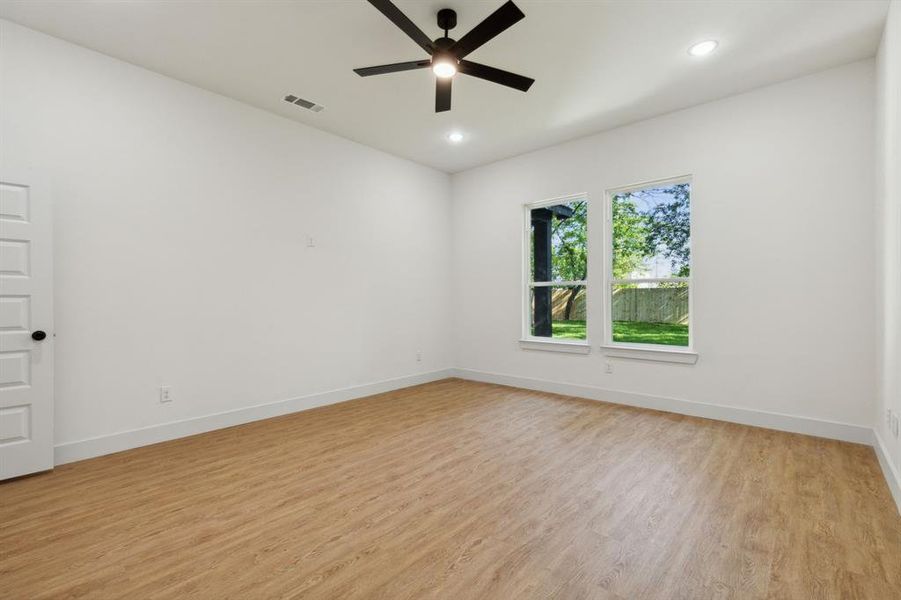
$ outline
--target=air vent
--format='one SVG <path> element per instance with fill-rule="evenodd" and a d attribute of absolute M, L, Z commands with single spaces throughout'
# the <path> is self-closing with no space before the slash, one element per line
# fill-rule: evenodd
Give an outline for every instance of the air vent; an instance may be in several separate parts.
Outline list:
<path fill-rule="evenodd" d="M 318 113 L 324 109 L 324 107 L 307 100 L 298 97 L 290 94 L 284 97 L 285 101 Z"/>

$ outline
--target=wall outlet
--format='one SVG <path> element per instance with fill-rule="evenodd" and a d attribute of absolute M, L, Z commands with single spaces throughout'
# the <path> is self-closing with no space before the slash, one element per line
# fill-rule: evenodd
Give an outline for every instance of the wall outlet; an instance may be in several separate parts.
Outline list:
<path fill-rule="evenodd" d="M 612 363 L 608 361 L 609 362 L 605 362 L 605 371 L 606 373 L 611 374 L 614 372 L 613 365 Z"/>
<path fill-rule="evenodd" d="M 893 413 L 892 416 L 891 431 L 894 438 L 899 438 L 899 433 L 901 433 L 901 418 L 897 413 Z"/>
<path fill-rule="evenodd" d="M 421 351 L 417 351 L 416 354 L 416 362 L 422 362 L 422 355 Z"/>
<path fill-rule="evenodd" d="M 159 389 L 159 403 L 168 403 L 172 401 L 171 386 L 161 386 Z"/>

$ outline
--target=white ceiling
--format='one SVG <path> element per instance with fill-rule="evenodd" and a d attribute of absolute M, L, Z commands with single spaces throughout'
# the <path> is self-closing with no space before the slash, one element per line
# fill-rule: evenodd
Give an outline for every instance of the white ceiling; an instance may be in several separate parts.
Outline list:
<path fill-rule="evenodd" d="M 887 0 L 579 1 L 515 0 L 527 17 L 467 58 L 537 79 L 528 94 L 464 76 L 455 77 L 452 112 L 434 114 L 434 77 L 428 69 L 360 79 L 352 68 L 425 58 L 424 52 L 365 0 L 231 1 L 5 1 L 0 2 L 0 16 L 32 28 L 296 120 L 448 172 L 454 172 L 577 137 L 873 55 L 877 47 L 887 11 Z M 438 9 L 449 6 L 458 12 L 458 26 L 450 35 L 457 39 L 500 5 L 504 0 L 396 0 L 396 4 L 431 37 L 440 37 L 434 17 Z M 686 51 L 693 42 L 710 38 L 720 40 L 719 51 L 704 59 L 691 58 Z M 289 92 L 326 106 L 322 113 L 312 113 L 281 101 Z M 466 133 L 465 142 L 451 146 L 444 136 L 453 128 Z"/>

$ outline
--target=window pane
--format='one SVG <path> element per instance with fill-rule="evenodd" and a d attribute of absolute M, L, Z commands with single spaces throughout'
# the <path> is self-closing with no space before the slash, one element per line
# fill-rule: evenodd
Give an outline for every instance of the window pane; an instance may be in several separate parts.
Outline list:
<path fill-rule="evenodd" d="M 530 214 L 531 229 L 530 246 L 530 268 L 532 281 L 544 282 L 551 281 L 584 281 L 587 277 L 587 203 L 584 199 L 551 206 L 531 209 Z"/>
<path fill-rule="evenodd" d="M 625 284 L 612 286 L 612 338 L 614 342 L 682 346 L 689 346 L 689 287 L 684 281 L 652 284 Z"/>
<path fill-rule="evenodd" d="M 615 195 L 612 200 L 613 279 L 685 277 L 690 276 L 690 183 L 678 183 L 640 189 Z"/>
<path fill-rule="evenodd" d="M 532 336 L 553 338 L 586 340 L 586 295 L 584 286 L 554 286 L 552 287 L 536 287 L 531 289 L 530 310 L 530 332 Z"/>

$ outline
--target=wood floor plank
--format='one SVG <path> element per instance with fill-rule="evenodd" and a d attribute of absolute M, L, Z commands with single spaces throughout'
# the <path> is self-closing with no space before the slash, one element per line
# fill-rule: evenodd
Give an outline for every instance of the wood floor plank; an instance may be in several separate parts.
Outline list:
<path fill-rule="evenodd" d="M 499 598 L 625 599 L 784 598 L 901 598 L 901 523 L 872 450 L 864 446 L 486 384 L 447 380 L 62 466 L 55 471 L 0 484 L 0 597 L 7 599 L 78 598 L 324 598 Z"/>

